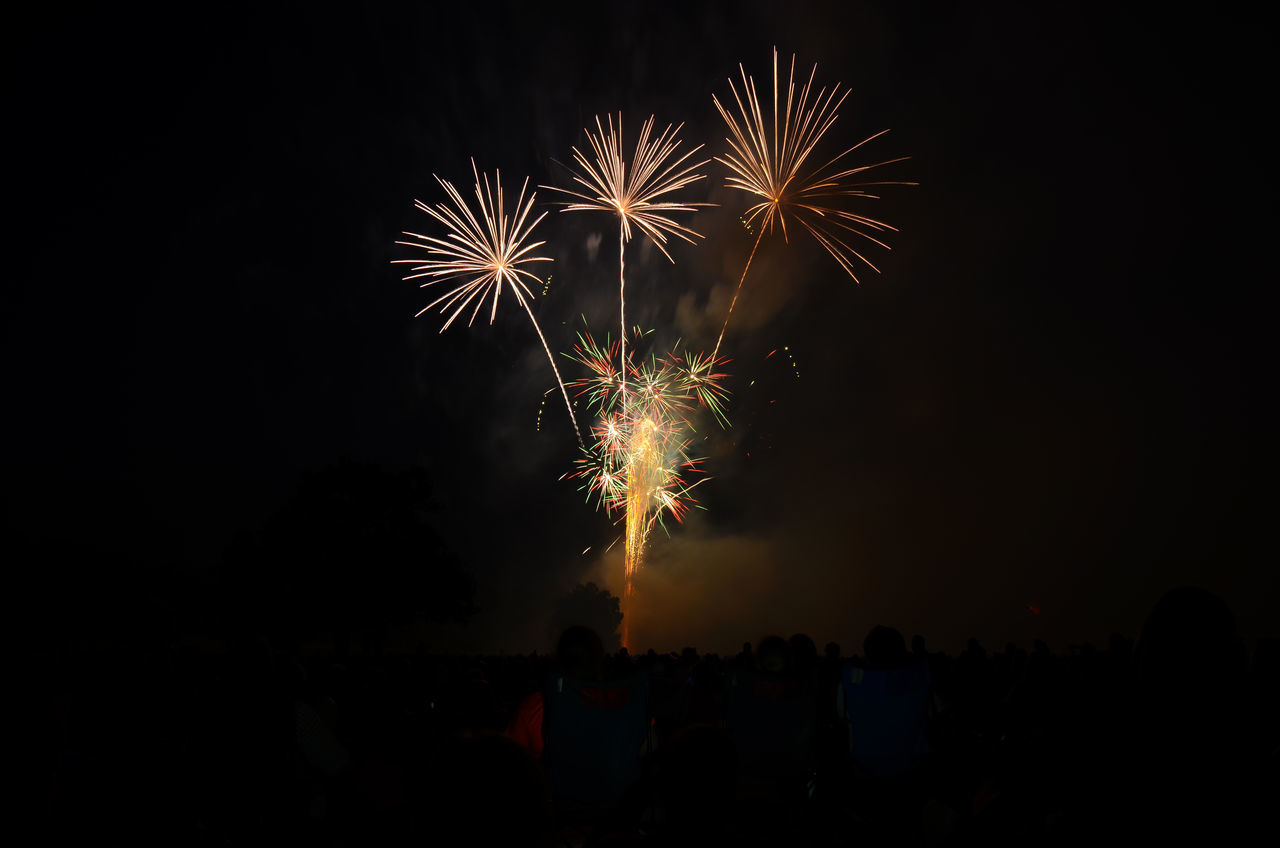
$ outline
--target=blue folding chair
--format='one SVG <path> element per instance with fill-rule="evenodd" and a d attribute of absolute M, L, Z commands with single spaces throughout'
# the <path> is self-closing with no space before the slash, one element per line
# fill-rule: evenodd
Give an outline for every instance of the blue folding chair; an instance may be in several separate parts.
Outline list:
<path fill-rule="evenodd" d="M 552 677 L 544 694 L 543 731 L 548 782 L 556 800 L 604 808 L 615 804 L 638 779 L 641 773 L 641 753 L 650 732 L 648 678 L 643 674 L 622 681 L 594 682 L 558 676 Z"/>
<path fill-rule="evenodd" d="M 926 736 L 926 728 L 931 696 L 931 677 L 928 663 L 920 663 L 893 669 L 866 669 L 848 663 L 844 666 L 837 695 L 839 713 L 847 724 L 850 754 L 859 776 L 877 778 L 901 777 L 914 771 L 930 751 Z"/>

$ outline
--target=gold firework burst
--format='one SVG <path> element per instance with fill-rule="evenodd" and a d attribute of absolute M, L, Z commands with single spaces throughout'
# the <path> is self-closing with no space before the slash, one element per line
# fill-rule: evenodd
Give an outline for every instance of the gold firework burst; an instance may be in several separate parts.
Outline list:
<path fill-rule="evenodd" d="M 528 220 L 537 193 L 525 194 L 529 183 L 526 178 L 515 204 L 513 216 L 508 216 L 499 171 L 495 171 L 492 188 L 487 174 L 481 178 L 472 159 L 478 213 L 472 210 L 452 183 L 435 176 L 452 203 L 431 205 L 415 200 L 415 206 L 446 227 L 446 238 L 404 232 L 412 241 L 399 241 L 395 243 L 428 251 L 426 258 L 392 260 L 394 264 L 413 264 L 405 280 L 428 278 L 421 288 L 460 279 L 460 283 L 419 311 L 416 317 L 439 305 L 442 313 L 450 313 L 440 332 L 444 331 L 474 302 L 468 325 L 472 323 L 491 293 L 490 324 L 494 321 L 500 296 L 505 285 L 526 311 L 543 346 L 554 373 L 580 445 L 583 441 L 564 383 L 529 303 L 534 296 L 527 283 L 541 284 L 542 280 L 521 266 L 532 262 L 550 262 L 552 258 L 532 254 L 545 241 L 526 243 L 532 231 L 547 213 Z"/>
<path fill-rule="evenodd" d="M 466 203 L 457 189 L 447 180 L 435 177 L 452 202 L 452 206 L 442 203 L 434 206 L 415 200 L 415 206 L 446 227 L 446 239 L 409 232 L 403 234 L 417 241 L 399 241 L 395 243 L 427 250 L 428 258 L 392 260 L 394 264 L 414 264 L 405 280 L 428 278 L 421 288 L 460 279 L 461 283 L 420 310 L 420 315 L 441 304 L 441 313 L 452 311 L 441 330 L 447 329 L 474 300 L 475 305 L 468 323 L 472 323 L 491 292 L 490 324 L 494 320 L 500 295 L 505 284 L 517 299 L 524 307 L 534 296 L 525 280 L 541 285 L 541 280 L 521 265 L 533 262 L 551 262 L 551 257 L 531 255 L 532 251 L 546 242 L 525 243 L 534 227 L 547 213 L 527 221 L 537 193 L 524 197 L 529 182 L 526 178 L 515 206 L 514 222 L 507 216 L 499 172 L 495 172 L 492 189 L 487 174 L 481 179 L 472 160 L 478 216 Z"/>
<path fill-rule="evenodd" d="M 563 203 L 565 211 L 605 211 L 620 216 L 621 238 L 629 242 L 633 224 L 652 239 L 655 245 L 671 260 L 666 244 L 668 235 L 674 235 L 690 243 L 702 236 L 690 228 L 677 223 L 668 216 L 674 212 L 690 212 L 710 204 L 684 202 L 671 199 L 669 195 L 706 176 L 694 171 L 711 160 L 685 164 L 703 145 L 698 145 L 672 161 L 681 143 L 676 137 L 683 125 L 668 125 L 657 137 L 652 137 L 655 117 L 651 116 L 642 126 L 629 170 L 623 151 L 621 113 L 615 126 L 612 114 L 607 119 L 607 131 L 596 116 L 596 133 L 584 129 L 594 158 L 589 158 L 577 148 L 573 148 L 573 157 L 580 170 L 573 173 L 573 180 L 581 189 L 541 186 L 579 199 Z"/>
<path fill-rule="evenodd" d="M 732 152 L 716 159 L 733 171 L 725 185 L 743 190 L 762 199 L 749 209 L 745 219 L 749 225 L 759 218 L 762 231 L 779 223 L 786 238 L 787 214 L 803 226 L 855 280 L 853 256 L 876 271 L 875 266 L 851 245 L 846 234 L 858 236 L 887 249 L 887 245 L 870 233 L 897 229 L 879 220 L 832 205 L 838 198 L 877 198 L 865 189 L 872 186 L 914 184 L 902 181 L 854 182 L 855 178 L 871 169 L 906 160 L 906 156 L 838 170 L 834 167 L 848 154 L 889 131 L 878 132 L 838 154 L 824 165 L 806 172 L 804 167 L 816 146 L 838 117 L 838 109 L 850 92 L 841 92 L 838 83 L 829 90 L 823 87 L 809 103 L 817 65 L 796 97 L 795 56 L 791 63 L 784 109 L 780 112 L 776 47 L 773 53 L 773 98 L 772 133 L 765 120 L 755 84 L 740 65 L 743 87 L 742 96 L 731 79 L 730 86 L 741 115 L 741 123 L 713 96 L 713 102 L 730 128 Z"/>
<path fill-rule="evenodd" d="M 760 199 L 743 217 L 748 228 L 759 225 L 756 241 L 729 309 L 730 315 L 762 236 L 778 224 L 786 241 L 788 217 L 808 232 L 857 283 L 857 261 L 878 272 L 876 266 L 853 245 L 858 238 L 889 249 L 874 233 L 897 230 L 891 225 L 849 209 L 842 204 L 850 198 L 873 200 L 878 196 L 867 189 L 878 185 L 915 185 L 906 181 L 862 181 L 860 177 L 870 170 L 910 158 L 898 157 L 870 164 L 849 167 L 841 164 L 846 156 L 889 130 L 873 134 L 816 168 L 806 167 L 815 149 L 837 118 L 839 109 L 849 93 L 837 84 L 829 90 L 824 86 L 811 98 L 816 70 L 816 63 L 797 97 L 794 54 L 787 83 L 785 104 L 781 109 L 777 49 L 773 51 L 772 121 L 767 123 L 755 83 L 740 64 L 742 93 L 731 78 L 729 82 L 739 115 L 730 112 L 713 94 L 713 102 L 728 126 L 731 152 L 715 159 L 731 170 L 725 186 L 740 189 Z"/>

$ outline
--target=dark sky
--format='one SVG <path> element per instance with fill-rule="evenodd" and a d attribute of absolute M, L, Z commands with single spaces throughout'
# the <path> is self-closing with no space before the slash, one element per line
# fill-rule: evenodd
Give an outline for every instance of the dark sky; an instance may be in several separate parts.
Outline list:
<path fill-rule="evenodd" d="M 427 469 L 440 501 L 439 527 L 479 580 L 480 615 L 448 644 L 483 650 L 544 648 L 548 604 L 580 580 L 618 587 L 617 531 L 562 477 L 576 455 L 572 434 L 554 395 L 538 428 L 539 403 L 554 381 L 529 323 L 512 309 L 490 325 L 438 333 L 438 317 L 413 318 L 427 294 L 400 280 L 398 233 L 432 226 L 411 201 L 443 199 L 432 174 L 465 184 L 470 157 L 511 184 L 564 183 L 571 150 L 594 115 L 622 110 L 629 137 L 651 112 L 715 156 L 727 148 L 711 95 L 725 96 L 739 62 L 762 81 L 773 48 L 852 90 L 824 149 L 830 154 L 886 127 L 865 157 L 912 156 L 890 174 L 921 185 L 887 192 L 869 211 L 901 228 L 859 286 L 804 239 L 765 240 L 726 340 L 735 393 L 729 431 L 704 431 L 709 481 L 698 489 L 706 511 L 652 544 L 635 631 L 646 644 L 726 649 L 774 630 L 857 646 L 872 623 L 887 623 L 951 649 L 972 633 L 992 644 L 1043 637 L 1054 647 L 1136 631 L 1160 592 L 1190 582 L 1223 594 L 1247 636 L 1276 635 L 1270 340 L 1275 136 L 1270 132 L 1272 30 L 1239 9 L 1201 7 L 1182 16 L 1025 3 L 753 3 L 478 3 L 374 6 L 338 14 L 306 4 L 133 11 L 60 5 L 5 29 L 10 274 L 6 275 L 6 518 L 10 537 L 71 541 L 104 557 L 66 569 L 156 567 L 181 575 L 216 569 L 228 544 L 284 504 L 301 474 L 346 460 Z M 687 218 L 707 239 L 674 249 L 674 266 L 638 240 L 628 247 L 628 315 L 662 342 L 709 348 L 751 241 L 737 220 L 748 204 L 713 161 L 687 197 L 720 205 Z M 552 285 L 535 307 L 552 347 L 567 351 L 582 320 L 606 328 L 616 319 L 613 254 L 589 246 L 615 232 L 611 218 L 552 212 L 538 229 L 554 259 Z"/>

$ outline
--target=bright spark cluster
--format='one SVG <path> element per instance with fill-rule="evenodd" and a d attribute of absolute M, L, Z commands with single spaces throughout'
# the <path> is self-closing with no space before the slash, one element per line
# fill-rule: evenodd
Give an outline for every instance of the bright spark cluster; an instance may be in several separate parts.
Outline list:
<path fill-rule="evenodd" d="M 519 266 L 529 263 L 553 261 L 549 258 L 531 253 L 546 242 L 526 243 L 534 227 L 547 213 L 528 221 L 536 193 L 525 196 L 528 180 L 523 183 L 512 217 L 508 217 L 499 172 L 495 171 L 492 188 L 487 174 L 481 179 L 473 158 L 472 165 L 478 211 L 473 211 L 452 183 L 435 176 L 452 204 L 431 205 L 415 200 L 415 206 L 446 228 L 446 238 L 407 232 L 403 233 L 415 241 L 396 241 L 401 245 L 427 250 L 427 258 L 393 260 L 393 264 L 413 264 L 405 280 L 428 278 L 420 287 L 461 280 L 458 285 L 420 310 L 415 318 L 440 304 L 442 314 L 452 311 L 439 332 L 446 330 L 474 300 L 469 327 L 491 293 L 490 324 L 494 321 L 500 296 L 505 285 L 525 310 L 543 346 L 554 373 L 580 446 L 584 443 L 566 389 L 548 345 L 529 303 L 535 298 L 526 281 L 541 282 L 533 273 Z"/>
<path fill-rule="evenodd" d="M 648 532 L 668 514 L 679 522 L 696 502 L 690 492 L 706 478 L 690 483 L 685 477 L 701 473 L 701 460 L 689 456 L 694 413 L 702 407 L 722 421 L 728 393 L 721 383 L 726 375 L 715 370 L 721 363 L 703 355 L 684 355 L 677 351 L 663 357 L 627 358 L 628 389 L 624 394 L 618 363 L 619 342 L 598 342 L 588 333 L 581 333 L 571 357 L 587 368 L 589 376 L 569 383 L 599 416 L 591 429 L 592 441 L 571 476 L 582 480 L 582 489 L 610 514 L 626 513 L 628 547 L 638 552 Z"/>
<path fill-rule="evenodd" d="M 739 64 L 743 89 L 740 95 L 732 79 L 728 82 L 738 109 L 738 116 L 728 111 L 713 94 L 713 102 L 728 126 L 731 152 L 715 159 L 731 170 L 725 186 L 745 191 L 760 200 L 748 209 L 743 224 L 759 223 L 759 231 L 727 311 L 713 354 L 717 355 L 751 263 L 764 235 L 779 224 L 787 241 L 787 218 L 800 223 L 856 282 L 855 258 L 878 273 L 878 269 L 850 243 L 852 235 L 889 249 L 887 245 L 871 234 L 897 228 L 837 205 L 851 198 L 876 199 L 866 188 L 881 185 L 914 185 L 903 181 L 855 182 L 863 172 L 908 158 L 900 157 L 869 165 L 839 168 L 836 163 L 858 148 L 888 131 L 881 131 L 850 147 L 819 167 L 807 168 L 808 160 L 826 132 L 831 128 L 849 91 L 839 94 L 839 83 L 828 90 L 824 87 L 809 101 L 817 65 L 796 97 L 794 54 L 788 81 L 785 107 L 779 109 L 778 53 L 773 49 L 773 89 L 771 130 L 765 119 L 754 81 Z"/>
<path fill-rule="evenodd" d="M 459 279 L 463 282 L 419 310 L 419 316 L 440 304 L 442 313 L 452 311 L 441 330 L 447 329 L 474 300 L 475 305 L 468 323 L 472 323 L 486 299 L 491 293 L 490 324 L 495 320 L 499 298 L 505 284 L 522 306 L 534 296 L 526 280 L 541 284 L 540 278 L 520 265 L 553 260 L 531 253 L 546 242 L 525 243 L 546 212 L 528 221 L 536 193 L 525 196 L 528 180 L 524 182 L 515 206 L 513 219 L 508 217 L 499 172 L 495 172 L 494 185 L 491 189 L 487 173 L 481 181 L 473 159 L 472 163 L 478 212 L 473 212 L 456 188 L 448 181 L 435 177 L 452 203 L 432 205 L 416 200 L 414 206 L 445 226 L 447 238 L 404 232 L 415 241 L 396 241 L 402 245 L 425 249 L 428 255 L 426 259 L 398 259 L 392 263 L 414 265 L 404 280 L 428 278 L 421 288 Z"/>
<path fill-rule="evenodd" d="M 621 220 L 622 238 L 628 242 L 632 236 L 632 224 L 648 236 L 669 260 L 673 261 L 666 247 L 668 233 L 691 243 L 701 234 L 669 218 L 671 212 L 691 212 L 706 204 L 675 201 L 668 196 L 705 176 L 694 171 L 711 160 L 685 164 L 703 145 L 695 146 L 678 158 L 674 158 L 681 143 L 676 137 L 683 125 L 669 125 L 656 137 L 651 137 L 655 119 L 654 115 L 643 123 L 629 171 L 623 150 L 621 113 L 615 128 L 613 115 L 607 117 L 608 132 L 596 116 L 597 132 L 584 129 L 593 157 L 589 158 L 575 146 L 572 151 L 579 170 L 573 174 L 573 181 L 583 190 L 542 186 L 580 199 L 564 203 L 565 211 L 602 211 L 618 215 Z"/>
<path fill-rule="evenodd" d="M 786 240 L 788 215 L 810 233 L 856 281 L 854 258 L 878 271 L 848 240 L 848 235 L 854 235 L 889 249 L 870 233 L 897 229 L 878 220 L 832 205 L 843 198 L 875 199 L 865 188 L 902 182 L 853 182 L 856 177 L 874 168 L 901 161 L 906 157 L 837 170 L 834 166 L 848 154 L 888 131 L 881 131 L 852 146 L 819 167 L 806 170 L 806 164 L 820 140 L 838 118 L 838 110 L 850 92 L 840 93 L 840 85 L 822 89 L 809 101 L 817 65 L 796 98 L 795 59 L 793 55 L 784 107 L 780 110 L 776 47 L 773 52 L 773 94 L 771 127 L 767 125 L 754 81 L 740 65 L 743 89 L 741 96 L 732 80 L 729 84 L 741 117 L 741 122 L 713 96 L 713 102 L 729 127 L 731 152 L 715 159 L 733 172 L 725 184 L 761 198 L 745 215 L 749 223 L 759 218 L 762 232 L 779 224 Z"/>

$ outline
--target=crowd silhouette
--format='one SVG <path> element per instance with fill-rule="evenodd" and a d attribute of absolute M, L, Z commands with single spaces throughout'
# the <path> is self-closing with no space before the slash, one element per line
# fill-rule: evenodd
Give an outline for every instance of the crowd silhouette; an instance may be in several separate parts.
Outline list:
<path fill-rule="evenodd" d="M 600 633 L 578 624 L 565 627 L 553 656 L 355 655 L 305 658 L 264 638 L 244 638 L 221 653 L 152 649 L 49 660 L 36 688 L 47 835 L 56 842 L 116 838 L 192 845 L 279 844 L 344 845 L 515 844 L 529 846 L 1078 844 L 1098 839 L 1206 838 L 1221 843 L 1274 829 L 1280 706 L 1277 643 L 1262 639 L 1248 655 L 1225 603 L 1207 591 L 1182 587 L 1159 598 L 1136 643 L 1117 636 L 1102 650 L 1083 645 L 1055 655 L 1042 643 L 990 652 L 973 639 L 958 657 L 937 653 L 889 626 L 873 626 L 856 652 L 828 643 L 821 652 L 807 635 L 765 636 L 734 654 L 606 651 Z"/>

